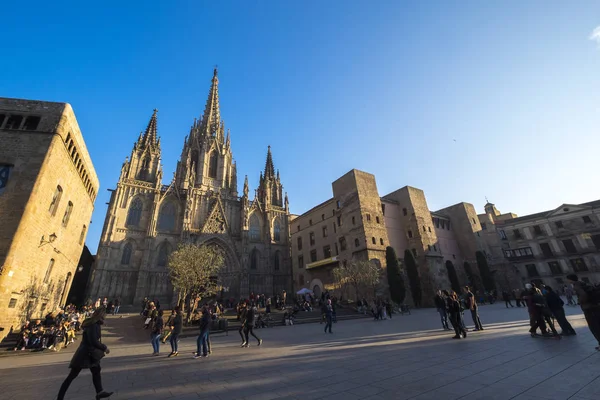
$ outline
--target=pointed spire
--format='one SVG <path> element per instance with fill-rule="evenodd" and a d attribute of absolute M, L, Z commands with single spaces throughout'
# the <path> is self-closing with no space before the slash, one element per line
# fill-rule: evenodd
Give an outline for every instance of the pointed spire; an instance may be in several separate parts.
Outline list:
<path fill-rule="evenodd" d="M 158 110 L 155 108 L 153 114 L 143 135 L 143 139 L 142 140 L 144 145 L 157 146 L 157 114 Z"/>
<path fill-rule="evenodd" d="M 265 178 L 273 178 L 275 177 L 275 173 L 271 152 L 271 148 L 272 147 L 268 146 L 268 150 L 265 167 L 265 171 L 264 174 Z"/>
<path fill-rule="evenodd" d="M 205 130 L 204 132 L 210 135 L 217 133 L 220 125 L 220 112 L 218 90 L 218 76 L 217 68 L 215 68 L 209 93 L 201 123 L 202 128 Z"/>
<path fill-rule="evenodd" d="M 226 143 L 226 147 L 229 148 L 230 146 L 230 131 L 228 128 L 227 130 Z"/>
<path fill-rule="evenodd" d="M 247 197 L 249 192 L 248 177 L 249 176 L 245 175 L 244 186 L 243 190 L 243 194 L 246 198 Z"/>

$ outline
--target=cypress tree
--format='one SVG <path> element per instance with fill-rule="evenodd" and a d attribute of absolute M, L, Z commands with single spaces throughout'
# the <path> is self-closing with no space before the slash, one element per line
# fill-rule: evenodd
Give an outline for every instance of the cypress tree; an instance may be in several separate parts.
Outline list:
<path fill-rule="evenodd" d="M 461 293 L 460 288 L 461 290 L 460 285 L 456 271 L 452 261 L 448 260 L 446 262 L 446 267 L 452 290 L 459 294 Z"/>
<path fill-rule="evenodd" d="M 476 258 L 479 271 L 482 281 L 483 287 L 484 285 L 485 290 L 489 292 L 495 289 L 495 282 L 488 265 L 486 256 L 480 251 L 476 251 Z"/>
<path fill-rule="evenodd" d="M 421 303 L 421 299 L 422 297 L 420 279 L 416 261 L 412 252 L 408 249 L 406 249 L 404 255 L 404 264 L 405 264 L 413 299 L 415 306 L 419 307 Z"/>
<path fill-rule="evenodd" d="M 406 293 L 405 286 L 402 274 L 400 270 L 398 260 L 394 249 L 390 245 L 386 249 L 386 257 L 387 275 L 390 292 L 391 300 L 398 304 L 403 304 Z"/>

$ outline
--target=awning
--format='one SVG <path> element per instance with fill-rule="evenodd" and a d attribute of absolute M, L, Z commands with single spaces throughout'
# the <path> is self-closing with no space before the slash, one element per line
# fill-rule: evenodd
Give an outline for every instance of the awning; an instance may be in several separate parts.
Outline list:
<path fill-rule="evenodd" d="M 335 257 L 328 258 L 318 261 L 312 263 L 306 264 L 306 270 L 310 269 L 323 266 L 334 263 L 338 263 L 338 256 L 333 256 Z"/>

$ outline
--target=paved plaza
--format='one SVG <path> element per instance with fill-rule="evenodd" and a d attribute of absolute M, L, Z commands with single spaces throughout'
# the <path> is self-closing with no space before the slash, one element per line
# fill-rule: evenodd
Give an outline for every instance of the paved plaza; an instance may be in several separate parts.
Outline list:
<path fill-rule="evenodd" d="M 193 338 L 181 339 L 179 358 L 168 359 L 169 345 L 160 347 L 165 356 L 151 357 L 151 344 L 127 339 L 134 336 L 129 327 L 125 337 L 120 337 L 113 327 L 137 324 L 138 317 L 108 318 L 105 339 L 112 352 L 101 362 L 105 390 L 115 391 L 112 400 L 137 399 L 219 399 L 326 399 L 330 400 L 377 399 L 520 399 L 600 399 L 600 353 L 594 350 L 595 343 L 578 308 L 568 308 L 566 313 L 579 335 L 561 340 L 531 338 L 528 334 L 527 311 L 522 308 L 506 309 L 503 304 L 481 307 L 480 312 L 485 332 L 471 332 L 466 340 L 451 340 L 452 333 L 442 331 L 435 309 L 417 310 L 412 315 L 396 316 L 391 320 L 377 322 L 367 319 L 342 322 L 334 325 L 334 334 L 323 334 L 323 325 L 311 324 L 256 330 L 265 341 L 262 347 L 240 348 L 237 332 L 213 336 L 213 355 L 206 359 L 191 359 L 196 344 Z M 73 348 L 61 353 L 0 357 L 0 399 L 53 399 L 68 371 L 67 367 Z M 71 387 L 66 399 L 94 399 L 94 393 L 90 373 L 84 370 Z M 470 315 L 466 315 L 467 325 L 472 326 Z"/>

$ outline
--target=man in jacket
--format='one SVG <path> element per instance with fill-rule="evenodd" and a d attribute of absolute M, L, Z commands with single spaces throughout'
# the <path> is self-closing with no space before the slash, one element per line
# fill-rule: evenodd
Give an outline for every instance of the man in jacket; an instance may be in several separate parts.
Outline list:
<path fill-rule="evenodd" d="M 245 301 L 240 304 L 240 308 L 238 312 L 239 314 L 238 318 L 241 322 L 241 325 L 238 331 L 242 339 L 242 342 L 241 347 L 245 347 L 247 344 L 247 340 L 245 336 L 244 337 L 244 332 L 246 320 L 246 315 L 248 310 L 247 308 L 247 304 Z"/>
<path fill-rule="evenodd" d="M 172 350 L 171 354 L 167 357 L 173 357 L 178 355 L 178 338 L 181 333 L 182 329 L 183 319 L 179 306 L 174 308 L 175 314 L 171 322 L 171 327 L 170 325 L 171 333 L 170 342 Z"/>
<path fill-rule="evenodd" d="M 328 330 L 331 335 L 332 331 L 332 318 L 333 310 L 331 302 L 329 298 L 325 307 L 325 311 L 326 323 L 324 331 L 326 334 Z"/>
<path fill-rule="evenodd" d="M 202 316 L 200 320 L 200 333 L 197 339 L 197 351 L 194 357 L 195 359 L 208 356 L 208 338 L 211 319 L 210 318 L 210 314 L 206 306 L 202 308 Z"/>
<path fill-rule="evenodd" d="M 465 293 L 465 300 L 466 306 L 470 309 L 472 317 L 475 327 L 474 331 L 479 331 L 483 329 L 478 313 L 478 308 L 475 296 L 467 285 L 463 289 Z"/>
<path fill-rule="evenodd" d="M 438 290 L 434 300 L 435 305 L 440 316 L 444 331 L 445 330 L 450 330 L 449 326 L 448 325 L 448 318 L 446 306 L 446 302 L 445 298 L 444 298 L 441 290 Z"/>
<path fill-rule="evenodd" d="M 564 303 L 560 296 L 550 287 L 546 285 L 545 290 L 546 303 L 552 314 L 553 314 L 562 330 L 561 335 L 564 336 L 575 335 L 576 333 L 571 325 L 566 318 L 564 308 L 563 309 Z"/>
<path fill-rule="evenodd" d="M 566 279 L 573 285 L 574 290 L 577 295 L 580 306 L 584 314 L 588 326 L 598 343 L 598 346 L 595 347 L 596 350 L 600 350 L 600 304 L 598 303 L 592 298 L 591 293 L 592 288 L 588 285 L 578 280 L 578 276 L 574 274 L 566 275 Z"/>
<path fill-rule="evenodd" d="M 262 343 L 262 339 L 256 336 L 253 330 L 255 324 L 256 312 L 256 307 L 252 304 L 248 309 L 246 315 L 245 323 L 244 325 L 245 343 L 244 347 L 248 347 L 249 335 L 252 335 L 258 342 L 259 347 Z"/>

